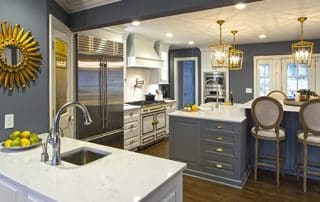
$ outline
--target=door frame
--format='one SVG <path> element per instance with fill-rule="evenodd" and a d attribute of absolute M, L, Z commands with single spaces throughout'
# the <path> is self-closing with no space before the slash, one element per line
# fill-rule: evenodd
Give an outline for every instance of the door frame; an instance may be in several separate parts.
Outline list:
<path fill-rule="evenodd" d="M 53 127 L 53 123 L 55 114 L 55 102 L 54 100 L 56 96 L 54 89 L 56 85 L 55 80 L 55 60 L 54 53 L 55 55 L 54 46 L 54 36 L 53 32 L 56 31 L 60 32 L 66 35 L 68 39 L 68 43 L 70 48 L 68 48 L 68 55 L 71 57 L 68 57 L 67 64 L 70 68 L 68 68 L 68 72 L 71 77 L 68 78 L 68 81 L 70 81 L 70 87 L 67 98 L 69 102 L 75 100 L 76 95 L 75 84 L 75 65 L 74 42 L 74 33 L 64 24 L 54 16 L 51 14 L 49 14 L 49 128 Z M 71 120 L 74 120 L 75 113 L 73 109 L 71 109 L 67 112 L 70 114 Z M 73 135 L 75 130 L 75 124 L 73 124 L 71 130 Z"/>
<path fill-rule="evenodd" d="M 178 80 L 179 76 L 178 66 L 178 62 L 183 61 L 187 61 L 191 60 L 195 62 L 195 104 L 197 105 L 199 104 L 198 95 L 198 57 L 176 57 L 178 58 L 174 58 L 174 97 L 176 101 L 176 105 L 178 108 L 179 98 L 179 84 Z"/>

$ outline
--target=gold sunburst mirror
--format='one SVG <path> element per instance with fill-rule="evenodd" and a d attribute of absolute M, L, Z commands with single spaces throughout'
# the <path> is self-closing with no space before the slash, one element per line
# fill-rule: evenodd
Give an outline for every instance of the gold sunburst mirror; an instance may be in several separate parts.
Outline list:
<path fill-rule="evenodd" d="M 38 44 L 35 40 L 30 31 L 25 31 L 25 28 L 20 29 L 20 24 L 13 26 L 5 21 L 2 21 L 1 25 L 0 40 L 0 87 L 3 86 L 6 90 L 8 87 L 11 92 L 14 88 L 14 86 L 24 88 L 28 82 L 35 80 L 40 69 L 42 58 Z"/>

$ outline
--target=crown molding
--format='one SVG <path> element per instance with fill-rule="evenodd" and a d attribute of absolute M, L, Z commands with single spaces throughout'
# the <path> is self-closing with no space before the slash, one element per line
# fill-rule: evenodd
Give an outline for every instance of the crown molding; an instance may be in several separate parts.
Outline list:
<path fill-rule="evenodd" d="M 113 3 L 120 1 L 122 0 L 54 0 L 69 13 L 72 13 L 80 11 L 85 10 L 96 7 Z"/>

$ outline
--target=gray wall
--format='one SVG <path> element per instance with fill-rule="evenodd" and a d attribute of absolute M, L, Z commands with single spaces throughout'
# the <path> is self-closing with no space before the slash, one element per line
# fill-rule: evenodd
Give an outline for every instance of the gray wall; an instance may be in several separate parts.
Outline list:
<path fill-rule="evenodd" d="M 170 50 L 169 53 L 169 74 L 170 92 L 169 97 L 174 99 L 174 58 L 189 57 L 198 57 L 198 92 L 201 92 L 201 53 L 200 49 L 196 48 L 193 48 L 189 49 L 180 49 Z M 199 103 L 201 100 L 201 93 L 198 93 L 198 97 Z"/>
<path fill-rule="evenodd" d="M 206 9 L 215 8 L 232 5 L 237 2 L 244 2 L 241 0 L 124 0 L 122 1 L 86 10 L 77 12 L 70 15 L 70 26 L 71 30 L 76 31 L 82 31 L 88 29 L 98 28 L 102 27 L 130 22 L 134 19 L 142 20 L 184 13 L 194 11 Z M 261 0 L 246 0 L 247 3 L 252 2 L 259 1 Z"/>
<path fill-rule="evenodd" d="M 0 13 L 0 19 L 12 24 L 19 24 L 26 30 L 31 31 L 37 41 L 38 41 L 43 58 L 41 73 L 38 75 L 38 79 L 25 88 L 25 90 L 20 90 L 14 89 L 12 93 L 10 93 L 2 88 L 0 88 L 0 139 L 4 139 L 13 130 L 4 130 L 4 114 L 8 114 L 13 113 L 15 116 L 15 129 L 29 129 L 38 132 L 44 132 L 48 130 L 48 62 L 47 64 L 48 56 L 48 44 L 47 7 L 46 1 L 36 0 L 20 1 L 22 0 L 1 0 Z"/>
<path fill-rule="evenodd" d="M 291 54 L 291 47 L 292 41 L 288 41 L 286 42 L 260 43 L 261 44 L 250 44 L 238 45 L 237 48 L 244 51 L 244 58 L 243 69 L 240 71 L 229 71 L 229 82 L 230 88 L 233 92 L 234 102 L 242 103 L 247 101 L 253 98 L 253 94 L 245 94 L 245 88 L 252 88 L 254 92 L 253 86 L 254 84 L 253 78 L 254 80 L 253 69 L 253 56 L 274 55 L 286 55 Z M 320 40 L 311 40 L 315 42 L 314 53 L 320 53 Z"/>
<path fill-rule="evenodd" d="M 53 13 L 63 19 L 60 15 L 55 12 L 60 9 L 58 7 L 52 10 L 53 6 L 48 7 L 47 1 L 41 0 L 0 0 L 0 19 L 12 24 L 19 24 L 26 30 L 31 31 L 36 40 L 38 41 L 43 58 L 41 69 L 41 73 L 38 74 L 38 79 L 23 90 L 21 89 L 14 89 L 12 93 L 4 90 L 1 86 L 0 91 L 0 141 L 6 138 L 8 134 L 13 130 L 11 129 L 4 130 L 4 115 L 13 113 L 15 116 L 15 129 L 22 130 L 28 129 L 39 133 L 48 131 L 49 111 L 48 100 L 49 96 L 48 91 L 48 12 Z"/>

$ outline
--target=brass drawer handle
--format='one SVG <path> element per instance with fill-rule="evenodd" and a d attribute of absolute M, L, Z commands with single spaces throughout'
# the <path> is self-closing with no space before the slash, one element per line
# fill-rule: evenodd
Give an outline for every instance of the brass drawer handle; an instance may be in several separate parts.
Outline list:
<path fill-rule="evenodd" d="M 133 112 L 132 112 L 128 115 L 133 116 Z"/>
<path fill-rule="evenodd" d="M 223 168 L 223 165 L 219 163 L 217 163 L 216 166 L 216 168 L 220 168 L 219 169 Z"/>
<path fill-rule="evenodd" d="M 130 128 L 133 128 L 135 126 L 132 124 L 131 123 Z"/>
<path fill-rule="evenodd" d="M 217 125 L 216 128 L 219 129 L 223 129 L 223 125 Z"/>
<path fill-rule="evenodd" d="M 221 136 L 219 136 L 215 139 L 221 141 L 225 139 Z"/>
<path fill-rule="evenodd" d="M 223 152 L 223 148 L 219 147 L 215 149 L 217 150 L 215 151 L 219 152 Z"/>

